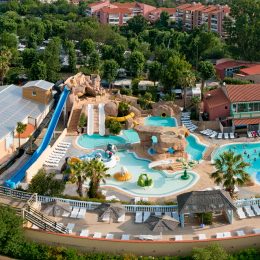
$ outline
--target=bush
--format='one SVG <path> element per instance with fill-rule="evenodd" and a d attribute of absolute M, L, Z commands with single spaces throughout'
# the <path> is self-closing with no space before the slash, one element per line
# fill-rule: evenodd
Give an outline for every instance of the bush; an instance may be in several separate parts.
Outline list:
<path fill-rule="evenodd" d="M 249 84 L 251 83 L 250 81 L 237 79 L 238 78 L 225 77 L 223 81 L 224 82 L 227 84 L 241 85 L 245 84 Z"/>
<path fill-rule="evenodd" d="M 105 124 L 106 128 L 108 128 L 111 134 L 118 135 L 122 129 L 122 127 L 120 123 L 120 122 L 117 121 L 112 119 L 108 119 L 110 120 L 106 120 Z"/>
<path fill-rule="evenodd" d="M 208 246 L 205 248 L 194 248 L 192 254 L 192 259 L 197 260 L 225 260 L 229 259 L 229 255 L 227 253 L 221 246 L 217 244 L 213 244 L 213 245 Z"/>
<path fill-rule="evenodd" d="M 140 95 L 137 101 L 139 105 L 140 105 L 142 109 L 146 110 L 147 109 L 151 109 L 152 107 L 152 94 L 148 92 L 147 92 L 142 96 Z"/>
<path fill-rule="evenodd" d="M 200 219 L 200 222 L 207 225 L 211 225 L 212 223 L 213 216 L 212 212 L 208 212 L 204 213 L 199 213 L 198 215 Z"/>
<path fill-rule="evenodd" d="M 128 103 L 124 102 L 120 102 L 118 108 L 118 116 L 120 117 L 125 116 L 129 114 L 129 109 L 130 107 Z"/>
<path fill-rule="evenodd" d="M 123 95 L 132 96 L 132 90 L 127 88 L 122 88 L 120 91 L 121 94 Z"/>
<path fill-rule="evenodd" d="M 79 122 L 78 125 L 80 128 L 85 127 L 87 123 L 87 115 L 86 117 L 85 113 L 82 113 L 80 116 Z"/>

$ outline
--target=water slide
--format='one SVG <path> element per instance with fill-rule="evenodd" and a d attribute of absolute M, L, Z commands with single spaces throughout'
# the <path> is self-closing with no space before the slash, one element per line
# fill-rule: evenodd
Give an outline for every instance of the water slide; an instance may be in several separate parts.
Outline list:
<path fill-rule="evenodd" d="M 87 134 L 91 136 L 92 134 L 93 136 L 94 130 L 94 115 L 93 104 L 88 104 L 88 121 L 87 130 Z"/>
<path fill-rule="evenodd" d="M 99 134 L 102 136 L 106 135 L 105 134 L 105 115 L 104 104 L 102 103 L 101 105 L 101 102 L 98 106 L 99 110 Z"/>
<path fill-rule="evenodd" d="M 5 186 L 12 188 L 16 188 L 16 187 L 20 182 L 20 181 L 24 179 L 26 172 L 31 166 L 39 157 L 47 147 L 49 144 L 52 138 L 54 131 L 56 127 L 64 106 L 66 102 L 68 96 L 70 92 L 70 90 L 65 86 L 65 87 L 63 91 L 60 96 L 59 100 L 56 107 L 51 119 L 44 137 L 40 145 L 34 153 L 29 159 L 9 180 L 5 181 Z"/>

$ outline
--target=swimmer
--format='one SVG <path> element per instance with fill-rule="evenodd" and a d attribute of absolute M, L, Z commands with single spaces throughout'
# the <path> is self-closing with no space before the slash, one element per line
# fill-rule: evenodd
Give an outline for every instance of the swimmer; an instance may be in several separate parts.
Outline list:
<path fill-rule="evenodd" d="M 255 148 L 254 152 L 256 153 L 257 152 Z"/>
<path fill-rule="evenodd" d="M 244 151 L 244 154 L 247 154 L 247 151 Z"/>
<path fill-rule="evenodd" d="M 254 161 L 256 161 L 256 158 L 254 158 Z"/>
<path fill-rule="evenodd" d="M 247 158 L 250 158 L 250 155 L 248 153 Z"/>

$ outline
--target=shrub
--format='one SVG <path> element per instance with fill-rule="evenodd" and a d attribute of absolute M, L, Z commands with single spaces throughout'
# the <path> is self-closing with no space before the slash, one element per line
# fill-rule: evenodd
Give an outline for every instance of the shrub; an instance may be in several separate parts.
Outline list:
<path fill-rule="evenodd" d="M 120 91 L 121 94 L 123 95 L 132 96 L 132 90 L 127 88 L 125 88 L 123 87 Z"/>
<path fill-rule="evenodd" d="M 147 109 L 151 109 L 153 107 L 151 106 L 152 100 L 152 94 L 148 92 L 147 92 L 142 96 L 140 95 L 137 101 L 138 103 L 139 105 L 140 103 L 141 108 L 145 110 Z"/>
<path fill-rule="evenodd" d="M 112 119 L 108 119 L 110 120 L 106 120 L 105 124 L 106 128 L 108 128 L 111 134 L 113 134 L 118 135 L 122 129 L 122 127 L 120 123 L 120 122 L 117 121 Z"/>
<path fill-rule="evenodd" d="M 130 107 L 128 103 L 124 102 L 120 102 L 118 108 L 118 116 L 120 117 L 125 116 L 129 114 L 129 109 Z"/>
<path fill-rule="evenodd" d="M 200 220 L 203 224 L 210 225 L 212 224 L 213 215 L 212 212 L 208 212 L 204 213 L 199 213 L 198 215 L 200 219 Z"/>
<path fill-rule="evenodd" d="M 87 123 L 87 118 L 85 114 L 86 113 L 82 113 L 80 116 L 79 122 L 78 125 L 80 128 L 85 127 Z"/>
<path fill-rule="evenodd" d="M 249 84 L 251 83 L 250 81 L 237 79 L 238 78 L 225 77 L 223 81 L 224 82 L 227 84 L 241 85 L 245 84 Z"/>
<path fill-rule="evenodd" d="M 211 244 L 213 245 L 208 246 L 205 248 L 194 248 L 192 252 L 192 259 L 197 260 L 225 260 L 229 259 L 229 255 L 227 253 L 220 245 L 216 244 Z"/>

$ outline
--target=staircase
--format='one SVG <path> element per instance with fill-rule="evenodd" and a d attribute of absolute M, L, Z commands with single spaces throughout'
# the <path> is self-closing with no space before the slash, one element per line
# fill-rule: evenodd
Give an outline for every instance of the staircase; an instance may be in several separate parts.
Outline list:
<path fill-rule="evenodd" d="M 79 120 L 81 112 L 81 109 L 77 108 L 79 109 L 74 109 L 72 112 L 72 114 L 69 122 L 68 125 L 67 129 L 68 135 L 76 135 L 78 133 L 77 130 Z"/>
<path fill-rule="evenodd" d="M 93 108 L 94 114 L 94 133 L 99 133 L 99 113 L 98 106 L 94 105 L 94 110 Z"/>
<path fill-rule="evenodd" d="M 214 150 L 217 146 L 218 145 L 213 145 L 208 148 L 207 149 L 204 154 L 203 156 L 203 160 L 211 160 L 211 155 Z"/>

